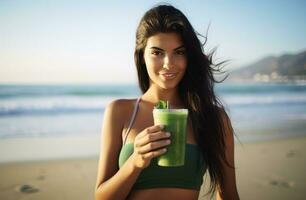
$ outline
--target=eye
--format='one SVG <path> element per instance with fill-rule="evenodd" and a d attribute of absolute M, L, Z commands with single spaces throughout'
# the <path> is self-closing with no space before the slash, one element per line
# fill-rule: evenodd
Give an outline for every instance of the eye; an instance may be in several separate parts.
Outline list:
<path fill-rule="evenodd" d="M 185 50 L 180 50 L 176 51 L 176 54 L 181 55 L 185 55 Z"/>
<path fill-rule="evenodd" d="M 158 51 L 152 51 L 151 54 L 158 56 L 158 55 L 162 55 L 162 52 Z"/>

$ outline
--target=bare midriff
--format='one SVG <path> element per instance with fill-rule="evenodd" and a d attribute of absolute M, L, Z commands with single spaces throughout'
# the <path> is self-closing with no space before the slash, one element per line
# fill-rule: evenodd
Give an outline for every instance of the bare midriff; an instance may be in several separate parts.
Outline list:
<path fill-rule="evenodd" d="M 197 200 L 199 195 L 199 191 L 187 189 L 173 188 L 157 188 L 155 189 L 148 189 L 136 190 L 132 190 L 130 194 L 127 199 L 128 200 L 158 200 L 167 200 L 171 199 L 180 200 L 187 200 L 185 199 L 192 200 Z"/>

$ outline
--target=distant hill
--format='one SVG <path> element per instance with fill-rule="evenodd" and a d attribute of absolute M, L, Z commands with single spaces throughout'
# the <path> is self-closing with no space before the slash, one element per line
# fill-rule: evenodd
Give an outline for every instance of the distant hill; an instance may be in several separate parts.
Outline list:
<path fill-rule="evenodd" d="M 245 66 L 231 72 L 228 78 L 229 81 L 242 81 L 246 80 L 251 81 L 268 82 L 272 81 L 273 82 L 300 81 L 306 82 L 306 51 L 296 54 L 285 54 L 278 57 L 272 56 L 266 57 L 258 61 L 247 66 Z"/>

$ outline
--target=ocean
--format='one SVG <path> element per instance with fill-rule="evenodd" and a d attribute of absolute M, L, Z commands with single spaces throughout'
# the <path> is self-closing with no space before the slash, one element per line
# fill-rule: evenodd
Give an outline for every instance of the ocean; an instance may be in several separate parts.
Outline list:
<path fill-rule="evenodd" d="M 142 94 L 137 85 L 11 85 L 0 85 L 0 162 L 57 158 L 97 155 L 99 151 L 99 141 L 103 116 L 105 108 L 112 100 L 122 98 L 136 98 Z M 225 106 L 231 119 L 236 136 L 236 140 L 243 142 L 261 141 L 306 135 L 306 85 L 288 84 L 230 83 L 217 84 L 215 91 Z"/>

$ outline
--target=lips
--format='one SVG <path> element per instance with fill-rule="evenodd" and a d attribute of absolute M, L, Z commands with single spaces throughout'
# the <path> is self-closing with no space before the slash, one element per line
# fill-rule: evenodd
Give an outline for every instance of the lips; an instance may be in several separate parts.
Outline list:
<path fill-rule="evenodd" d="M 167 80 L 170 80 L 176 78 L 176 77 L 178 73 L 176 72 L 172 72 L 174 73 L 164 73 L 160 74 Z"/>

